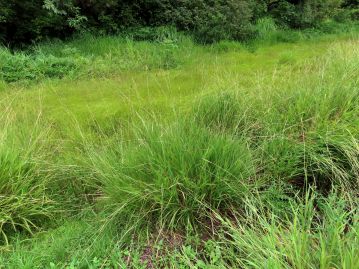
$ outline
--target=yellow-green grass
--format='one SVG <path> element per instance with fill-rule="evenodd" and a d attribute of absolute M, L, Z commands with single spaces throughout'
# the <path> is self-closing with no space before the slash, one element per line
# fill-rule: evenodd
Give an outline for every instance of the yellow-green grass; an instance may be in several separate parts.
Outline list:
<path fill-rule="evenodd" d="M 274 268 L 350 267 L 358 265 L 357 230 L 357 204 L 359 165 L 359 114 L 358 97 L 359 69 L 359 41 L 355 35 L 276 44 L 261 44 L 254 47 L 231 42 L 224 42 L 210 46 L 198 46 L 185 39 L 176 44 L 174 60 L 179 64 L 164 67 L 162 50 L 168 50 L 167 45 L 142 42 L 129 42 L 113 37 L 76 40 L 65 44 L 88 61 L 76 76 L 10 84 L 1 83 L 0 102 L 1 142 L 9 149 L 16 149 L 18 164 L 33 164 L 36 177 L 29 173 L 13 173 L 29 182 L 42 177 L 34 193 L 37 199 L 46 198 L 46 205 L 42 208 L 34 204 L 37 216 L 46 220 L 24 230 L 27 217 L 9 233 L 9 243 L 0 256 L 0 260 L 7 268 L 126 268 L 130 256 L 132 268 L 144 268 L 143 254 L 151 251 L 144 260 L 174 268 L 226 268 L 230 267 L 259 268 L 265 264 Z M 61 54 L 63 43 L 44 45 L 43 53 Z M 182 238 L 178 243 L 167 239 L 177 235 Z M 130 49 L 136 51 L 136 57 L 124 55 Z M 32 237 L 28 234 L 39 229 L 45 231 Z M 125 68 L 119 64 L 119 58 L 128 61 Z M 12 196 L 21 198 L 22 192 L 13 191 Z M 338 193 L 329 195 L 333 184 Z M 21 209 L 32 216 L 23 202 Z M 26 192 L 25 198 L 33 198 L 31 192 Z M 142 62 L 140 56 L 152 55 Z M 26 183 L 18 188 L 26 190 Z"/>
<path fill-rule="evenodd" d="M 238 51 L 218 52 L 208 47 L 197 47 L 192 51 L 181 51 L 180 57 L 187 58 L 186 62 L 174 69 L 167 70 L 159 69 L 139 71 L 119 70 L 110 76 L 106 74 L 97 76 L 88 75 L 78 79 L 48 80 L 28 85 L 4 85 L 6 89 L 0 92 L 3 107 L 11 107 L 18 115 L 32 113 L 36 116 L 40 112 L 49 121 L 66 129 L 70 120 L 74 120 L 85 126 L 91 120 L 102 122 L 116 118 L 126 118 L 136 112 L 147 111 L 157 112 L 161 115 L 171 113 L 174 107 L 186 109 L 197 97 L 207 93 L 241 89 L 250 89 L 257 92 L 264 85 L 280 83 L 283 76 L 298 78 L 305 71 L 307 61 L 314 62 L 322 57 L 331 47 L 353 42 L 346 38 L 342 40 L 306 41 L 293 44 L 286 43 L 260 47 L 253 53 L 241 47 Z M 150 50 L 162 49 L 154 46 Z M 96 70 L 96 60 L 92 65 Z"/>

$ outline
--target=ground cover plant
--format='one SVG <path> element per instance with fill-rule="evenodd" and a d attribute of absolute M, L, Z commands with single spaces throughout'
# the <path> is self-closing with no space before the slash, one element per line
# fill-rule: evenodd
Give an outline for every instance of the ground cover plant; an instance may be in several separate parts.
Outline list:
<path fill-rule="evenodd" d="M 34 45 L 20 51 L 3 47 L 0 51 L 0 268 L 355 268 L 359 267 L 358 220 L 359 146 L 359 42 L 356 24 L 327 21 L 310 30 L 291 30 L 282 26 L 274 13 L 273 18 L 260 18 L 255 25 L 257 38 L 244 42 L 225 40 L 213 44 L 199 45 L 196 40 L 172 28 L 158 28 L 150 40 L 140 36 L 153 34 L 154 29 L 112 36 L 96 36 L 87 34 L 65 41 L 55 40 Z"/>

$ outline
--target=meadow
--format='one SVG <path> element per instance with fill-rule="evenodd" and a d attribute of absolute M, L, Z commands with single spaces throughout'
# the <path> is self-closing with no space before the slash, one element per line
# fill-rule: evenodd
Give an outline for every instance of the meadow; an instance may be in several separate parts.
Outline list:
<path fill-rule="evenodd" d="M 158 33 L 153 41 L 136 41 L 133 37 L 84 35 L 65 41 L 44 42 L 20 52 L 12 52 L 4 47 L 0 49 L 0 268 L 318 268 L 359 268 L 359 214 L 358 210 L 359 164 L 359 41 L 356 27 L 328 34 L 311 31 L 278 30 L 264 21 L 259 26 L 259 39 L 244 43 L 224 41 L 210 45 L 197 45 L 188 37 L 170 29 Z"/>

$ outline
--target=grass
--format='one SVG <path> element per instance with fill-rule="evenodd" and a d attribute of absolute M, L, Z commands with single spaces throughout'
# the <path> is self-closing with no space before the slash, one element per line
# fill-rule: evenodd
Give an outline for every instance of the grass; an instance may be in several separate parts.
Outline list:
<path fill-rule="evenodd" d="M 358 232 L 359 124 L 359 61 L 358 38 L 355 32 L 327 35 L 309 35 L 304 32 L 291 33 L 302 37 L 291 41 L 279 39 L 287 33 L 264 19 L 258 25 L 262 38 L 250 44 L 223 41 L 210 46 L 198 46 L 188 38 L 172 32 L 150 42 L 114 37 L 83 37 L 66 42 L 54 42 L 40 45 L 25 52 L 10 53 L 7 49 L 1 49 L 1 58 L 0 109 L 4 112 L 0 117 L 0 193 L 1 197 L 0 222 L 1 239 L 0 268 L 308 268 L 355 268 L 359 266 Z M 69 62 L 74 68 L 67 69 L 60 63 Z"/>
<path fill-rule="evenodd" d="M 142 216 L 147 219 L 157 220 L 159 225 L 167 227 L 176 227 L 199 222 L 206 214 L 207 208 L 225 208 L 240 204 L 241 193 L 246 193 L 253 183 L 247 182 L 254 173 L 254 162 L 245 140 L 235 139 L 221 135 L 216 136 L 196 127 L 185 127 L 189 122 L 179 126 L 172 126 L 167 129 L 160 126 L 146 126 L 144 130 L 134 136 L 135 145 L 124 146 L 115 144 L 100 157 L 97 150 L 90 152 L 91 166 L 95 169 L 94 173 L 97 180 L 100 180 L 100 187 L 113 211 L 120 218 L 129 213 L 133 219 Z"/>
<path fill-rule="evenodd" d="M 46 190 L 51 178 L 50 174 L 43 170 L 40 159 L 45 157 L 43 152 L 41 140 L 49 134 L 47 129 L 37 129 L 37 123 L 31 127 L 24 123 L 20 131 L 18 126 L 14 126 L 10 114 L 5 113 L 7 117 L 2 122 L 2 127 L 0 143 L 0 177 L 1 187 L 0 189 L 1 203 L 0 226 L 1 240 L 2 245 L 9 243 L 8 234 L 15 232 L 26 232 L 32 234 L 40 225 L 50 219 L 52 215 L 51 211 L 54 205 Z"/>

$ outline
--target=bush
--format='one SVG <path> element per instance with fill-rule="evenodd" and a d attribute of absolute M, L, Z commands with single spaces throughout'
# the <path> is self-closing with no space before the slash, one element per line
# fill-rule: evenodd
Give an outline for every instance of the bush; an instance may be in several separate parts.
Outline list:
<path fill-rule="evenodd" d="M 45 38 L 46 37 L 56 37 L 54 36 L 65 37 L 74 31 L 68 26 L 66 19 L 59 13 L 52 12 L 44 8 L 43 9 L 44 1 L 14 1 L 0 0 L 0 10 L 4 12 L 0 21 L 0 39 L 15 45 L 20 45 L 24 43 L 28 43 L 30 41 L 37 41 Z"/>
<path fill-rule="evenodd" d="M 295 24 L 296 12 L 296 8 L 294 4 L 288 3 L 290 2 L 283 0 L 281 0 L 271 6 L 270 7 L 270 13 L 279 25 L 284 26 L 294 26 Z"/>
<path fill-rule="evenodd" d="M 299 1 L 299 3 L 295 4 L 289 1 L 281 0 L 270 6 L 270 12 L 277 22 L 282 25 L 287 26 L 294 28 L 302 28 L 315 27 L 326 19 L 331 18 L 337 16 L 342 12 L 341 6 L 342 2 L 341 0 L 319 0 L 321 1 L 313 0 Z"/>
<path fill-rule="evenodd" d="M 250 4 L 246 1 L 227 0 L 225 1 L 217 1 L 212 5 L 208 4 L 204 4 L 203 10 L 193 13 L 194 19 L 193 32 L 196 40 L 203 43 L 211 43 L 222 40 L 244 40 L 254 37 L 255 30 L 251 22 L 252 16 L 252 10 Z"/>
<path fill-rule="evenodd" d="M 302 28 L 313 27 L 327 19 L 332 18 L 342 21 L 350 17 L 355 18 L 358 5 L 352 1 L 330 0 L 319 0 L 292 1 L 282 0 L 276 1 L 254 0 L 186 0 L 178 1 L 172 0 L 96 1 L 90 4 L 88 1 L 70 0 L 63 1 L 57 0 L 30 1 L 30 0 L 11 2 L 4 0 L 0 0 L 0 40 L 18 46 L 22 44 L 45 39 L 49 37 L 56 37 L 65 38 L 76 32 L 88 31 L 103 34 L 115 34 L 137 28 L 143 29 L 137 33 L 140 38 L 154 38 L 151 27 L 172 26 L 180 30 L 193 34 L 196 40 L 203 43 L 210 43 L 220 40 L 244 40 L 252 38 L 255 33 L 254 22 L 263 17 L 273 16 L 278 25 L 295 28 Z"/>
<path fill-rule="evenodd" d="M 165 0 L 159 1 L 151 6 L 154 10 L 149 25 L 151 26 L 170 25 L 174 25 L 180 30 L 192 33 L 197 41 L 203 43 L 212 43 L 217 41 L 226 39 L 243 40 L 251 37 L 254 30 L 252 24 L 254 7 L 256 6 L 252 0 L 216 0 L 210 1 L 198 0 L 192 1 L 188 0 L 180 1 Z M 147 29 L 144 34 L 148 33 L 151 37 L 151 30 Z"/>

